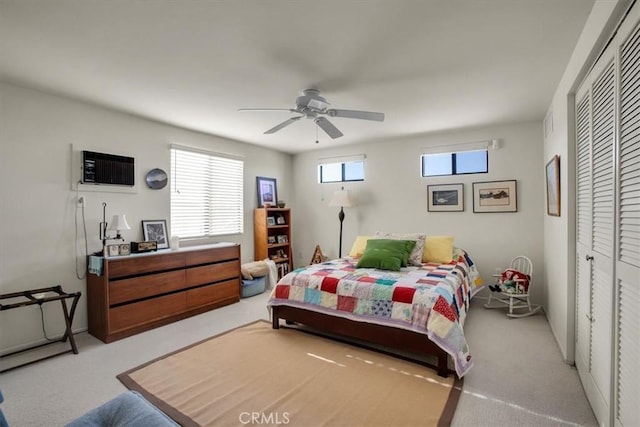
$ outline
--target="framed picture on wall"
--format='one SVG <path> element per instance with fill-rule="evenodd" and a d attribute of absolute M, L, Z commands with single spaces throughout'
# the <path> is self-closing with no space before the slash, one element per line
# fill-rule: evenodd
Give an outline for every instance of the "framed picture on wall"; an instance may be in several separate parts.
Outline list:
<path fill-rule="evenodd" d="M 428 195 L 428 202 L 427 206 L 429 212 L 441 212 L 464 211 L 464 184 L 447 184 L 445 185 L 427 185 Z"/>
<path fill-rule="evenodd" d="M 167 226 L 165 220 L 143 220 L 142 223 L 143 233 L 143 237 L 145 241 L 156 241 L 158 249 L 168 248 L 169 246 L 167 234 Z"/>
<path fill-rule="evenodd" d="M 561 199 L 560 196 L 560 159 L 558 155 L 555 155 L 546 165 L 546 179 L 547 201 L 547 214 L 551 216 L 560 216 Z"/>
<path fill-rule="evenodd" d="M 517 184 L 516 180 L 508 180 L 504 181 L 478 182 L 473 183 L 473 213 L 479 213 L 517 212 Z"/>
<path fill-rule="evenodd" d="M 275 207 L 277 203 L 277 186 L 276 179 L 272 178 L 262 177 L 256 177 L 257 184 L 258 206 L 259 208 L 266 207 Z"/>

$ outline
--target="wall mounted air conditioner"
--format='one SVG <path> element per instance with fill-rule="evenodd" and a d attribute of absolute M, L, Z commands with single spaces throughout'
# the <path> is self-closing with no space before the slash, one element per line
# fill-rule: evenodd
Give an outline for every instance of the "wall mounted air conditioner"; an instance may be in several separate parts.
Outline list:
<path fill-rule="evenodd" d="M 128 186 L 135 186 L 134 158 L 90 151 L 82 151 L 82 184 L 102 184 Z"/>

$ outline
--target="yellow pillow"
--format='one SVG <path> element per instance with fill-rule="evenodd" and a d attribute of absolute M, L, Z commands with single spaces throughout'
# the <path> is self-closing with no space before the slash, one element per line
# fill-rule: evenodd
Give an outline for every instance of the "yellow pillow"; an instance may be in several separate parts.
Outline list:
<path fill-rule="evenodd" d="M 351 257 L 357 258 L 361 257 L 366 247 L 367 243 L 369 239 L 373 238 L 373 236 L 357 236 L 356 240 L 355 240 L 349 253 L 350 258 Z"/>
<path fill-rule="evenodd" d="M 428 236 L 427 234 L 423 256 L 423 262 L 442 263 L 448 263 L 452 260 L 454 236 Z"/>

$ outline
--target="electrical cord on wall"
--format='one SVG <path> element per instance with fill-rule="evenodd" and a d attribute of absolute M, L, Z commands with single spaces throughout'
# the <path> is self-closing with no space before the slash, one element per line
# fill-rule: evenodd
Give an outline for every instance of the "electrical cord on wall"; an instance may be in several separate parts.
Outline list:
<path fill-rule="evenodd" d="M 79 260 L 80 256 L 78 254 L 78 208 L 77 204 L 79 203 L 82 216 L 82 221 L 84 236 L 84 244 L 85 248 L 84 257 L 85 261 L 88 254 L 88 242 L 86 226 L 85 211 L 84 197 L 79 195 L 79 185 L 82 181 L 78 181 L 78 184 L 76 188 L 76 196 L 75 223 L 75 251 L 76 255 L 75 272 L 76 276 L 79 280 L 83 280 L 86 276 L 87 269 L 85 267 L 83 274 L 79 273 Z"/>
<path fill-rule="evenodd" d="M 42 305 L 42 303 L 39 304 L 39 306 L 41 314 L 41 321 L 44 338 L 48 341 L 57 341 L 53 339 L 51 339 L 48 337 L 45 329 L 44 316 Z"/>

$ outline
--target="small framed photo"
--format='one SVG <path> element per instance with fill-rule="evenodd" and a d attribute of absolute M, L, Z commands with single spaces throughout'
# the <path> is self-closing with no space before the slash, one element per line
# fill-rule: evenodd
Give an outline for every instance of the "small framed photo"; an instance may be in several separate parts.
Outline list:
<path fill-rule="evenodd" d="M 547 214 L 551 216 L 560 216 L 561 199 L 560 196 L 560 157 L 556 154 L 546 165 L 546 179 L 547 201 Z"/>
<path fill-rule="evenodd" d="M 278 241 L 276 241 L 276 237 L 271 235 L 270 234 L 267 238 L 268 245 L 269 244 L 274 244 Z"/>
<path fill-rule="evenodd" d="M 109 257 L 118 256 L 120 255 L 119 248 L 120 245 L 116 244 L 111 244 L 113 245 L 107 245 L 106 248 L 106 253 L 108 256 Z"/>
<path fill-rule="evenodd" d="M 131 251 L 130 250 L 130 243 L 125 243 L 123 244 L 119 244 L 119 255 L 123 256 L 124 255 L 130 255 Z"/>
<path fill-rule="evenodd" d="M 429 212 L 443 212 L 464 211 L 464 184 L 447 184 L 445 185 L 427 185 L 428 195 L 428 205 L 427 207 Z"/>
<path fill-rule="evenodd" d="M 158 249 L 169 248 L 166 220 L 142 220 L 143 235 L 144 241 L 156 241 Z"/>
<path fill-rule="evenodd" d="M 270 226 L 274 226 L 276 225 L 276 221 L 274 217 L 267 217 L 267 225 Z"/>
<path fill-rule="evenodd" d="M 517 184 L 516 180 L 507 180 L 505 181 L 477 182 L 473 183 L 473 212 L 477 213 L 516 212 L 517 212 Z"/>
<path fill-rule="evenodd" d="M 288 243 L 288 239 L 286 235 L 278 235 L 277 238 L 277 242 L 280 243 Z"/>
<path fill-rule="evenodd" d="M 286 224 L 284 216 L 281 215 L 277 217 L 277 224 L 280 225 L 284 225 Z"/>
<path fill-rule="evenodd" d="M 259 208 L 266 207 L 275 207 L 277 204 L 277 186 L 276 179 L 272 178 L 262 177 L 256 177 L 257 184 L 258 206 Z"/>

